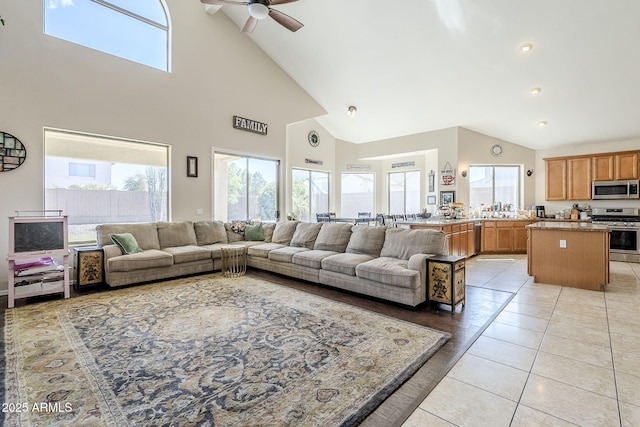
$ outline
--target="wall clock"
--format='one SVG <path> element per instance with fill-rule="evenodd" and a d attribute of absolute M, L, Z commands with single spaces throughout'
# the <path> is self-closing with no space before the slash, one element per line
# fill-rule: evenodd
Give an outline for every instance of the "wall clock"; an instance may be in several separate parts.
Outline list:
<path fill-rule="evenodd" d="M 27 153 L 24 145 L 14 136 L 8 133 L 0 131 L 0 172 L 7 172 L 18 168 L 25 161 Z"/>
<path fill-rule="evenodd" d="M 320 139 L 318 133 L 315 131 L 310 131 L 308 135 L 308 140 L 309 144 L 313 147 L 317 147 L 319 145 L 320 141 Z"/>
<path fill-rule="evenodd" d="M 491 154 L 496 157 L 501 156 L 503 152 L 503 148 L 501 145 L 497 144 L 491 147 Z"/>

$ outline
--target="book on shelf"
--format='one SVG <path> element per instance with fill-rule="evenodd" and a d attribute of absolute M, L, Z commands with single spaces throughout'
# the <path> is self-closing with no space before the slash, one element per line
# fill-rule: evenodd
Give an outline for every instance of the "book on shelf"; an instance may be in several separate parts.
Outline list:
<path fill-rule="evenodd" d="M 59 265 L 52 257 L 48 256 L 47 257 L 35 258 L 14 261 L 14 272 L 15 276 L 24 276 L 50 272 L 64 271 L 64 266 Z"/>

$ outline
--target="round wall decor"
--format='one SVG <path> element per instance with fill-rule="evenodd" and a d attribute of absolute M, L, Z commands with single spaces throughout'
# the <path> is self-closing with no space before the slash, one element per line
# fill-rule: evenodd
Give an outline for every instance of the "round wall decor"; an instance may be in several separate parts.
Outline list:
<path fill-rule="evenodd" d="M 0 131 L 0 172 L 7 172 L 18 168 L 25 161 L 27 154 L 25 146 L 14 136 L 8 133 Z"/>
<path fill-rule="evenodd" d="M 317 147 L 318 146 L 320 142 L 320 138 L 317 132 L 313 131 L 310 131 L 308 135 L 308 140 L 309 144 L 313 147 Z"/>
<path fill-rule="evenodd" d="M 491 154 L 496 157 L 501 156 L 503 152 L 503 149 L 501 145 L 497 144 L 491 147 Z"/>

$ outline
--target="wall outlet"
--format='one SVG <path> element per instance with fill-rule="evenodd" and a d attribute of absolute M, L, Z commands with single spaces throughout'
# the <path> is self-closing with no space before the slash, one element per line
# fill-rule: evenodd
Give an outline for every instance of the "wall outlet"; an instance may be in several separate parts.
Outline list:
<path fill-rule="evenodd" d="M 196 210 L 196 215 L 203 215 L 203 209 L 199 208 L 197 209 Z"/>
<path fill-rule="evenodd" d="M 566 240 L 560 240 L 560 248 L 565 248 L 567 247 Z"/>

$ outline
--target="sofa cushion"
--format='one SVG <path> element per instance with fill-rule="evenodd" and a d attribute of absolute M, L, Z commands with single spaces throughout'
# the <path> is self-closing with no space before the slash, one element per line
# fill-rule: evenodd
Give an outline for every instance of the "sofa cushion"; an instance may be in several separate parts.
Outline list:
<path fill-rule="evenodd" d="M 125 272 L 160 267 L 170 267 L 173 263 L 173 256 L 167 252 L 155 249 L 152 249 L 133 254 L 118 256 L 108 259 L 109 270 L 115 272 Z"/>
<path fill-rule="evenodd" d="M 208 249 L 202 247 L 191 245 L 187 245 L 185 246 L 181 246 L 169 248 L 164 248 L 163 251 L 170 253 L 173 257 L 175 264 L 204 260 L 212 258 L 211 251 Z"/>
<path fill-rule="evenodd" d="M 194 224 L 194 228 L 198 245 L 206 245 L 218 243 L 228 243 L 227 235 L 223 221 L 199 221 Z"/>
<path fill-rule="evenodd" d="M 384 243 L 386 227 L 377 227 L 366 225 L 356 225 L 352 227 L 352 233 L 345 251 L 347 253 L 371 255 L 373 257 L 379 256 Z"/>
<path fill-rule="evenodd" d="M 316 239 L 321 228 L 324 223 L 300 223 L 296 228 L 294 233 L 291 239 L 290 246 L 295 247 L 303 247 L 309 249 L 313 249 Z"/>
<path fill-rule="evenodd" d="M 374 257 L 370 255 L 350 253 L 339 253 L 339 254 L 328 256 L 321 261 L 322 269 L 351 276 L 355 276 L 356 266 L 362 263 L 373 259 Z"/>
<path fill-rule="evenodd" d="M 261 223 L 254 224 L 247 224 L 245 228 L 245 241 L 264 241 L 264 236 L 263 227 Z"/>
<path fill-rule="evenodd" d="M 371 280 L 377 282 L 400 287 L 409 287 L 415 278 L 420 275 L 420 271 L 407 269 L 408 262 L 407 260 L 390 257 L 379 257 L 360 264 L 356 268 L 356 276 L 360 278 Z"/>
<path fill-rule="evenodd" d="M 197 241 L 195 232 L 193 222 L 189 221 L 185 221 L 181 222 L 157 222 L 159 244 L 160 242 L 160 248 L 175 247 L 189 245 L 197 245 Z"/>
<path fill-rule="evenodd" d="M 244 232 L 247 222 L 245 221 L 235 221 L 233 222 L 229 222 L 224 224 L 227 236 L 228 243 L 233 243 L 246 240 L 244 238 Z"/>
<path fill-rule="evenodd" d="M 264 243 L 268 243 L 272 242 L 272 237 L 275 229 L 276 223 L 262 223 L 262 225 L 264 236 Z"/>
<path fill-rule="evenodd" d="M 316 240 L 313 249 L 318 250 L 327 251 L 344 252 L 349 242 L 352 232 L 353 225 L 348 223 L 337 223 L 324 222 L 319 232 Z"/>
<path fill-rule="evenodd" d="M 420 229 L 414 230 L 395 228 L 388 228 L 380 255 L 382 257 L 390 257 L 407 260 L 414 254 L 422 253 L 429 254 L 441 254 L 445 250 L 446 244 L 446 234 L 438 230 Z"/>
<path fill-rule="evenodd" d="M 111 234 L 110 237 L 113 243 L 117 245 L 120 250 L 122 254 L 130 254 L 137 253 L 142 251 L 139 246 L 134 236 L 130 233 L 117 233 L 115 234 Z"/>
<path fill-rule="evenodd" d="M 156 223 L 128 223 L 124 224 L 101 224 L 96 226 L 97 242 L 100 247 L 112 244 L 112 241 L 110 237 L 111 234 L 124 233 L 131 233 L 135 238 L 140 248 L 144 250 L 151 249 L 160 249 L 160 246 L 158 238 L 157 225 Z"/>
<path fill-rule="evenodd" d="M 291 263 L 294 255 L 304 251 L 309 251 L 309 248 L 294 247 L 284 246 L 281 248 L 270 251 L 268 255 L 268 259 L 272 261 L 285 262 Z"/>
<path fill-rule="evenodd" d="M 286 220 L 288 221 L 281 221 L 277 222 L 271 239 L 272 243 L 276 243 L 285 245 L 289 245 L 295 231 L 300 221 L 292 221 Z"/>
<path fill-rule="evenodd" d="M 339 252 L 332 251 L 318 250 L 314 250 L 306 251 L 295 254 L 292 259 L 293 264 L 317 269 L 321 269 L 322 266 L 321 263 L 323 259 L 329 256 L 337 254 Z"/>
<path fill-rule="evenodd" d="M 270 251 L 282 248 L 285 246 L 281 244 L 271 243 L 264 243 L 248 247 L 248 255 L 263 258 L 267 258 Z"/>

